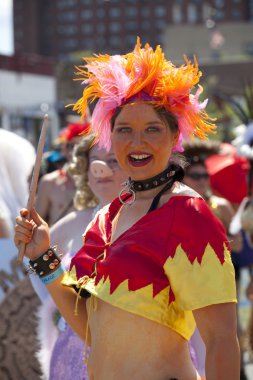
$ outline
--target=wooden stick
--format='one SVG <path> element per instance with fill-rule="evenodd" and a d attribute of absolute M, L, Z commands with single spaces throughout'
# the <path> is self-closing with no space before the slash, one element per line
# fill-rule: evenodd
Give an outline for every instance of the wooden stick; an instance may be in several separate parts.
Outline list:
<path fill-rule="evenodd" d="M 39 175 L 41 163 L 43 152 L 46 136 L 46 134 L 48 126 L 48 116 L 49 115 L 45 114 L 38 144 L 36 158 L 34 167 L 29 191 L 29 195 L 27 204 L 27 208 L 29 212 L 27 218 L 28 219 L 30 219 L 30 212 L 31 210 L 34 206 L 35 196 L 36 194 Z M 25 255 L 26 244 L 22 243 L 20 246 L 18 257 L 18 262 L 22 263 L 24 255 Z"/>

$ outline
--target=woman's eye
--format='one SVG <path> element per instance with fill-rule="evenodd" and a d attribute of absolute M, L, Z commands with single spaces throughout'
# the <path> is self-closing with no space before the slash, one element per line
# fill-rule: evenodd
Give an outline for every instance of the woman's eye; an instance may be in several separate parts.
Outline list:
<path fill-rule="evenodd" d="M 116 129 L 117 133 L 130 133 L 131 132 L 131 128 L 129 127 L 119 127 Z"/>
<path fill-rule="evenodd" d="M 149 126 L 147 129 L 148 132 L 159 132 L 160 130 L 161 129 L 157 126 Z"/>

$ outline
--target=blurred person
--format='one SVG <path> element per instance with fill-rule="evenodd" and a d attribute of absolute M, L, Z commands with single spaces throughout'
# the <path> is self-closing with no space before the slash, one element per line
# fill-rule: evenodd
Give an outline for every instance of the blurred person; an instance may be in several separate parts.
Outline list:
<path fill-rule="evenodd" d="M 20 206 L 27 203 L 28 195 L 28 178 L 31 172 L 35 158 L 35 150 L 32 144 L 24 138 L 12 132 L 0 128 L 0 207 L 4 216 L 5 222 L 8 226 L 9 232 L 12 236 L 15 223 L 15 215 Z"/>
<path fill-rule="evenodd" d="M 7 218 L 5 213 L 3 209 L 0 204 L 0 239 L 3 238 L 9 238 L 10 236 L 10 227 L 9 227 Z"/>
<path fill-rule="evenodd" d="M 82 137 L 80 134 L 86 131 L 88 127 L 88 123 L 79 124 L 77 123 L 70 123 L 60 134 L 59 138 L 62 142 L 62 154 L 66 159 L 66 163 L 62 168 L 53 171 L 42 176 L 39 181 L 36 199 L 36 208 L 42 217 L 47 221 L 50 226 L 67 214 L 75 209 L 74 207 L 73 200 L 75 192 L 75 184 L 73 178 L 68 173 L 67 169 L 72 156 L 73 149 L 76 143 L 80 141 Z"/>
<path fill-rule="evenodd" d="M 188 160 L 189 164 L 185 169 L 184 183 L 195 190 L 207 203 L 213 212 L 221 221 L 225 228 L 231 248 L 232 252 L 237 252 L 233 254 L 235 255 L 239 254 L 242 248 L 243 244 L 242 236 L 240 232 L 230 237 L 229 230 L 230 224 L 235 214 L 232 204 L 224 198 L 214 195 L 210 186 L 209 175 L 205 162 L 205 159 L 213 154 L 217 154 L 219 149 L 219 142 L 210 143 L 205 141 L 202 142 L 196 141 L 184 144 L 184 154 Z M 194 349 L 199 370 L 202 375 L 205 375 L 205 349 L 203 341 L 197 329 L 191 340 L 192 348 Z M 244 379 L 244 373 L 243 364 L 241 364 L 241 379 Z M 239 329 L 237 333 L 241 333 Z"/>
<path fill-rule="evenodd" d="M 253 201 L 252 197 L 245 197 L 239 206 L 237 213 L 230 228 L 233 229 L 240 229 L 242 234 L 243 242 L 243 246 L 239 254 L 233 254 L 232 258 L 236 271 L 236 276 L 238 292 L 239 293 L 241 285 L 242 280 L 241 275 L 241 270 L 247 268 L 249 275 L 249 282 L 246 288 L 246 294 L 247 298 L 251 301 L 251 309 L 247 327 L 243 330 L 239 321 L 239 335 L 241 346 L 242 353 L 248 350 L 253 352 Z M 240 378 L 242 379 L 246 379 L 246 374 Z"/>
<path fill-rule="evenodd" d="M 66 158 L 64 154 L 61 151 L 60 147 L 58 147 L 50 151 L 48 151 L 43 154 L 41 170 L 41 175 L 42 175 L 53 172 L 53 171 L 61 169 L 66 163 Z"/>
<path fill-rule="evenodd" d="M 209 175 L 204 161 L 197 157 L 194 157 L 190 165 L 186 168 L 184 180 L 184 183 L 188 186 L 192 188 L 205 199 L 207 203 L 216 216 L 220 219 L 224 226 L 227 233 L 231 248 L 233 252 L 239 252 L 242 248 L 242 238 L 240 232 L 234 236 L 229 236 L 229 227 L 235 212 L 231 203 L 226 199 L 219 196 L 214 195 L 210 186 Z"/>
<path fill-rule="evenodd" d="M 235 211 L 232 203 L 223 197 L 214 194 L 210 183 L 210 177 L 206 161 L 208 159 L 219 154 L 230 154 L 223 150 L 228 147 L 218 141 L 214 140 L 209 141 L 205 140 L 204 141 L 196 139 L 194 141 L 186 142 L 183 144 L 184 150 L 183 154 L 188 164 L 185 168 L 185 172 L 184 183 L 195 190 L 207 203 L 216 216 L 220 219 L 224 226 L 233 252 L 239 252 L 242 248 L 242 237 L 239 231 L 231 236 L 230 235 L 230 225 L 232 220 L 235 215 Z"/>
<path fill-rule="evenodd" d="M 124 174 L 119 168 L 117 161 L 112 151 L 107 152 L 103 149 L 99 149 L 94 143 L 95 138 L 94 135 L 86 135 L 79 143 L 75 145 L 72 160 L 69 165 L 68 172 L 74 179 L 76 186 L 76 191 L 74 199 L 74 203 L 77 210 L 70 213 L 61 219 L 51 227 L 51 240 L 53 244 L 58 242 L 58 248 L 59 252 L 67 252 L 64 258 L 64 262 L 69 266 L 69 261 L 74 253 L 81 248 L 83 243 L 82 234 L 89 223 L 94 217 L 99 209 L 107 204 L 116 197 L 126 179 Z M 65 380 L 78 379 L 82 380 L 87 378 L 86 368 L 84 365 L 84 343 L 64 321 L 57 311 L 56 307 L 51 298 L 37 282 L 35 277 L 32 275 L 32 282 L 43 304 L 39 311 L 39 326 L 40 350 L 37 355 L 41 364 L 46 379 L 55 380 L 64 378 Z M 56 328 L 54 320 L 58 321 Z"/>
<path fill-rule="evenodd" d="M 25 376 L 32 373 L 39 376 L 38 364 L 33 353 L 33 348 L 25 350 L 16 342 L 21 342 L 25 344 L 29 341 L 30 347 L 37 347 L 34 337 L 34 327 L 35 323 L 34 318 L 31 318 L 32 322 L 28 321 L 22 323 L 22 319 L 24 315 L 28 315 L 28 308 L 32 309 L 33 301 L 38 299 L 24 279 L 24 275 L 25 269 L 23 265 L 18 265 L 16 257 L 17 255 L 16 248 L 13 242 L 13 237 L 15 222 L 15 213 L 21 204 L 27 204 L 29 192 L 28 181 L 35 159 L 35 150 L 31 142 L 11 131 L 0 128 L 0 304 L 0 322 L 1 338 L 0 349 L 1 353 L 0 366 L 0 379 L 29 378 Z M 20 305 L 22 305 L 22 312 L 18 314 L 20 310 Z M 14 364 L 14 357 L 18 359 Z M 22 295 L 18 292 L 22 289 Z"/>
<path fill-rule="evenodd" d="M 232 254 L 232 260 L 235 268 L 237 288 L 237 293 L 240 294 L 241 286 L 241 269 L 247 268 L 250 275 L 250 280 L 246 290 L 246 294 L 249 300 L 253 301 L 253 286 L 252 276 L 253 258 L 253 192 L 253 84 L 251 80 L 242 83 L 242 96 L 240 101 L 233 96 L 224 93 L 220 96 L 230 107 L 234 114 L 242 123 L 233 129 L 234 137 L 231 143 L 236 150 L 236 155 L 242 163 L 238 165 L 239 171 L 233 176 L 235 180 L 233 185 L 233 177 L 228 186 L 239 189 L 238 194 L 237 211 L 231 223 L 230 228 L 231 233 L 234 234 L 241 230 L 243 241 L 243 246 L 239 254 Z M 249 330 L 249 341 L 251 349 L 253 349 L 253 302 L 251 303 L 251 313 L 249 321 L 249 325 L 244 334 L 240 323 L 240 318 L 238 325 L 241 348 L 241 354 L 248 348 L 246 344 L 248 338 L 247 335 Z M 241 380 L 247 379 L 245 373 L 241 373 Z"/>
<path fill-rule="evenodd" d="M 129 178 L 125 187 L 111 204 L 101 209 L 86 230 L 82 249 L 72 258 L 69 274 L 64 271 L 50 242 L 48 226 L 34 208 L 31 212 L 31 220 L 27 221 L 27 209 L 21 210 L 17 220 L 15 244 L 26 243 L 26 254 L 32 266 L 53 297 L 63 315 L 90 347 L 88 370 L 90 380 L 126 380 L 131 377 L 137 380 L 175 379 L 184 380 L 200 380 L 199 376 L 190 359 L 188 342 L 197 324 L 207 347 L 206 370 L 208 380 L 239 380 L 239 348 L 236 333 L 236 296 L 233 265 L 230 256 L 229 246 L 223 225 L 210 210 L 205 201 L 193 190 L 182 183 L 184 172 L 181 162 L 175 163 L 172 152 L 181 151 L 182 140 L 194 135 L 204 139 L 208 132 L 213 132 L 215 128 L 205 111 L 206 102 L 200 103 L 201 87 L 196 93 L 192 93 L 201 75 L 196 62 L 176 67 L 165 58 L 160 45 L 154 50 L 147 44 L 142 49 L 139 38 L 133 51 L 123 56 L 98 55 L 87 60 L 88 64 L 79 68 L 79 75 L 86 85 L 82 96 L 73 108 L 84 116 L 88 103 L 98 100 L 93 112 L 91 125 L 100 146 L 109 149 L 111 144 L 118 162 Z"/>

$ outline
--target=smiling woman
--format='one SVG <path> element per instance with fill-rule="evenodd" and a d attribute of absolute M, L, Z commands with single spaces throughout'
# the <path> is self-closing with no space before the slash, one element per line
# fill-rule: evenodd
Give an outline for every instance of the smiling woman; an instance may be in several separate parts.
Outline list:
<path fill-rule="evenodd" d="M 125 187 L 114 201 L 100 210 L 85 232 L 84 245 L 72 259 L 69 272 L 64 274 L 58 270 L 41 275 L 54 299 L 64 316 L 90 347 L 88 366 L 89 378 L 93 380 L 144 380 L 199 380 L 200 376 L 190 357 L 188 342 L 197 324 L 207 348 L 206 369 L 208 380 L 239 380 L 239 352 L 236 334 L 235 289 L 234 272 L 225 231 L 217 218 L 213 215 L 203 199 L 192 189 L 182 184 L 184 173 L 182 166 L 174 161 L 173 153 L 181 150 L 182 139 L 195 135 L 203 139 L 215 129 L 204 110 L 206 102 L 199 103 L 200 87 L 194 95 L 192 91 L 201 76 L 197 64 L 188 61 L 178 68 L 165 58 L 159 45 L 155 51 L 147 44 L 143 49 L 138 39 L 135 50 L 123 56 L 100 55 L 87 59 L 87 64 L 79 69 L 78 74 L 86 85 L 82 96 L 73 107 L 83 116 L 90 101 L 98 100 L 92 116 L 92 128 L 99 146 L 109 150 L 112 144 L 117 159 L 128 178 Z M 26 252 L 33 266 L 40 269 L 42 254 L 49 249 L 49 236 L 47 225 L 33 209 L 31 222 L 26 220 L 27 211 L 23 210 L 18 218 L 15 239 L 16 244 L 25 241 L 27 245 Z M 72 289 L 78 293 L 76 300 Z"/>
<path fill-rule="evenodd" d="M 130 176 L 134 180 L 142 180 L 154 176 L 163 171 L 167 168 L 171 153 L 177 142 L 179 133 L 178 130 L 174 131 L 168 123 L 162 120 L 158 112 L 152 106 L 141 102 L 133 104 L 128 104 L 123 108 L 115 120 L 112 132 L 112 143 L 115 154 L 120 165 Z"/>

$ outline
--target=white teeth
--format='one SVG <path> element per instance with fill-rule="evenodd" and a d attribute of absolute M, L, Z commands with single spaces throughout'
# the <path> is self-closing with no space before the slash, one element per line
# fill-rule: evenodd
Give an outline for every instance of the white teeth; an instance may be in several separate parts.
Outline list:
<path fill-rule="evenodd" d="M 136 160 L 140 160 L 145 159 L 151 156 L 149 155 L 143 154 L 141 155 L 130 155 L 130 157 Z"/>

